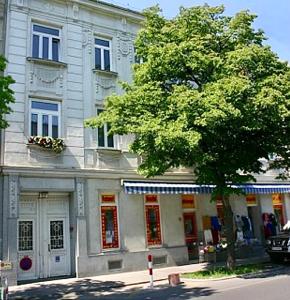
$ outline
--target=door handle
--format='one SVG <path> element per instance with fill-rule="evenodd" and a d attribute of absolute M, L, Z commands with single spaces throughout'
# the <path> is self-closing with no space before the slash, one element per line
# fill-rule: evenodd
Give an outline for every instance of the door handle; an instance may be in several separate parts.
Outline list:
<path fill-rule="evenodd" d="M 52 251 L 51 250 L 51 246 L 52 245 L 48 244 L 48 252 Z"/>

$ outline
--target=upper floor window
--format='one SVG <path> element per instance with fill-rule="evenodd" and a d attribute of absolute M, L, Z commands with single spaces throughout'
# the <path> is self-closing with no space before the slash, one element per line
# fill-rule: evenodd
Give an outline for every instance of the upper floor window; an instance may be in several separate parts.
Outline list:
<path fill-rule="evenodd" d="M 31 136 L 50 136 L 57 139 L 60 135 L 60 103 L 50 102 L 35 101 L 31 101 L 30 126 L 30 132 Z"/>
<path fill-rule="evenodd" d="M 114 135 L 110 134 L 109 133 L 110 129 L 110 125 L 107 123 L 100 127 L 98 129 L 98 147 L 113 148 L 115 147 L 114 139 Z M 100 114 L 103 110 L 101 109 L 97 109 L 97 114 Z"/>
<path fill-rule="evenodd" d="M 32 43 L 32 56 L 35 58 L 49 59 L 50 60 L 59 61 L 60 43 L 60 30 L 58 29 L 48 27 L 39 25 L 33 24 Z"/>
<path fill-rule="evenodd" d="M 103 39 L 97 38 L 95 38 L 95 68 L 101 70 L 111 71 L 111 41 Z"/>

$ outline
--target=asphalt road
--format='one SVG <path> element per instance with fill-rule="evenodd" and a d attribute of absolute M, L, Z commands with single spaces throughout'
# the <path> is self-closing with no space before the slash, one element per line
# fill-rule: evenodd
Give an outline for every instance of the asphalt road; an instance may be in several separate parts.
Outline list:
<path fill-rule="evenodd" d="M 101 289 L 97 287 L 88 289 L 85 288 L 76 290 L 68 290 L 64 291 L 60 289 L 48 289 L 44 292 L 27 291 L 24 293 L 19 292 L 9 295 L 9 300 L 37 300 L 60 299 L 66 299 L 91 300 L 91 299 L 104 300 L 181 300 L 200 299 L 215 300 L 282 300 L 290 299 L 290 267 L 286 266 L 279 269 L 265 274 L 261 274 L 240 278 L 236 278 L 224 280 L 212 281 L 187 281 L 176 287 L 171 287 L 163 282 L 159 282 L 157 286 L 153 289 L 144 288 L 144 286 L 125 287 L 119 288 Z"/>

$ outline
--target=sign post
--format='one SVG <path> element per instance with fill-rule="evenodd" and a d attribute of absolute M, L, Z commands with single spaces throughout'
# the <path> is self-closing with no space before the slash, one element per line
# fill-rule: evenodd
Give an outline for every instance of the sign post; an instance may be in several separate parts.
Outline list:
<path fill-rule="evenodd" d="M 9 261 L 1 261 L 0 259 L 0 300 L 8 300 L 8 282 L 7 278 L 2 275 L 2 271 L 7 270 L 11 270 L 12 268 L 12 263 Z"/>

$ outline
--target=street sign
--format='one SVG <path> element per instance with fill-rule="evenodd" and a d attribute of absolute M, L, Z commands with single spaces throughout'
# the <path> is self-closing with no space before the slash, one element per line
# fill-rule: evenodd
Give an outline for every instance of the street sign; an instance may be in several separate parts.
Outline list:
<path fill-rule="evenodd" d="M 12 268 L 12 262 L 8 261 L 0 261 L 0 271 L 7 270 L 11 270 Z"/>

